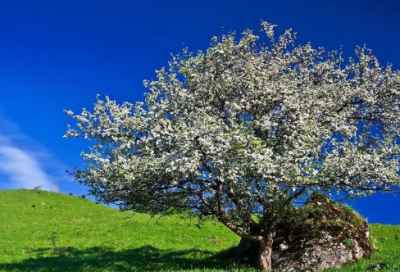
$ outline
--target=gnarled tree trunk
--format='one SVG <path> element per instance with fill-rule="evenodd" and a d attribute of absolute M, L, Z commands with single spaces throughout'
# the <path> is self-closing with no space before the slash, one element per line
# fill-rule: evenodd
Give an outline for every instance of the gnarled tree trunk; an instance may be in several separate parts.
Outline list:
<path fill-rule="evenodd" d="M 246 264 L 263 271 L 270 271 L 272 268 L 272 262 L 271 260 L 273 239 L 267 239 L 260 241 L 252 241 L 242 238 L 239 244 L 236 252 L 235 261 L 237 263 L 242 263 Z"/>
<path fill-rule="evenodd" d="M 272 249 L 273 239 L 271 238 L 266 240 L 258 242 L 258 261 L 257 268 L 262 271 L 271 271 L 272 269 Z"/>

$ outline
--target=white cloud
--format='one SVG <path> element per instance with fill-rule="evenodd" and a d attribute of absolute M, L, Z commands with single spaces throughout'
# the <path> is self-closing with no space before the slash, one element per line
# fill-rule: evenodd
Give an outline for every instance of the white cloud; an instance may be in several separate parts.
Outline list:
<path fill-rule="evenodd" d="M 71 179 L 66 175 L 64 166 L 58 163 L 51 153 L 34 140 L 22 133 L 19 127 L 16 123 L 9 120 L 5 117 L 0 107 L 0 189 L 18 189 L 23 188 L 30 189 L 39 186 L 44 190 L 55 191 L 59 191 L 59 184 Z"/>
<path fill-rule="evenodd" d="M 0 172 L 8 176 L 10 184 L 6 184 L 6 187 L 11 188 L 22 188 L 31 189 L 35 187 L 40 186 L 41 189 L 53 191 L 58 191 L 58 187 L 52 180 L 52 179 L 42 168 L 39 161 L 32 154 L 11 145 L 5 141 L 0 141 Z"/>

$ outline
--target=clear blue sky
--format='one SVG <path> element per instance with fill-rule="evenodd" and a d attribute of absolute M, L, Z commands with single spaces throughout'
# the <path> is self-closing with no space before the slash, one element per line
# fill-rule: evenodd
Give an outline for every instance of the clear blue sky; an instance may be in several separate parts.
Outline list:
<path fill-rule="evenodd" d="M 343 45 L 345 56 L 351 56 L 356 45 L 367 44 L 384 64 L 392 62 L 396 70 L 400 68 L 400 2 L 395 0 L 323 0 L 236 1 L 214 0 L 167 1 L 97 0 L 14 0 L 0 2 L 0 188 L 32 187 L 39 180 L 42 187 L 58 189 L 66 193 L 82 194 L 86 189 L 70 181 L 71 177 L 64 174 L 64 170 L 83 164 L 78 155 L 85 147 L 85 143 L 62 139 L 67 124 L 72 122 L 61 110 L 68 109 L 78 111 L 83 107 L 92 108 L 96 94 L 107 95 L 121 102 L 142 100 L 144 90 L 141 80 L 154 78 L 154 71 L 167 64 L 171 53 L 178 53 L 185 45 L 193 51 L 206 48 L 212 36 L 221 34 L 223 29 L 240 32 L 248 28 L 259 30 L 261 19 L 279 25 L 278 32 L 291 27 L 298 33 L 298 42 L 303 43 L 310 41 L 314 46 L 323 46 L 329 49 L 336 49 Z M 351 204 L 372 222 L 400 224 L 400 196 L 389 196 L 385 195 L 360 200 Z"/>

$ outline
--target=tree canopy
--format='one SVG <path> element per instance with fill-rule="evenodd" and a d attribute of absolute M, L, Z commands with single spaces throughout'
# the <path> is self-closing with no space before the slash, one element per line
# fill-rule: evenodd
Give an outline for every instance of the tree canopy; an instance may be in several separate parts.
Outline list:
<path fill-rule="evenodd" d="M 208 50 L 191 53 L 185 48 L 181 54 L 173 56 L 168 67 L 156 71 L 157 79 L 143 81 L 147 91 L 145 102 L 119 104 L 107 97 L 103 101 L 99 96 L 92 112 L 85 109 L 79 114 L 65 111 L 76 120 L 77 126 L 69 127 L 66 137 L 83 137 L 95 144 L 82 154 L 86 162 L 84 168 L 73 171 L 77 180 L 89 186 L 96 197 L 107 202 L 122 202 L 126 207 L 139 211 L 153 213 L 165 213 L 173 209 L 189 209 L 200 215 L 212 215 L 234 232 L 246 239 L 260 242 L 260 267 L 266 270 L 270 269 L 270 250 L 276 224 L 284 210 L 294 206 L 296 200 L 317 191 L 352 198 L 368 195 L 378 190 L 387 191 L 400 184 L 398 139 L 400 127 L 400 73 L 392 70 L 391 65 L 382 66 L 367 47 L 357 47 L 354 58 L 344 60 L 341 50 L 327 52 L 322 48 L 314 48 L 311 44 L 295 45 L 295 34 L 289 29 L 276 38 L 273 25 L 262 21 L 266 43 L 260 43 L 260 38 L 248 29 L 238 38 L 232 33 L 213 38 Z"/>

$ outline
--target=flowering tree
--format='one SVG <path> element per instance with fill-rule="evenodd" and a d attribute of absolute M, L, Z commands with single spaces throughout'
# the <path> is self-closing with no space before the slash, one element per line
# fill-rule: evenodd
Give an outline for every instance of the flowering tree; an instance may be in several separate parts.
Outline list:
<path fill-rule="evenodd" d="M 397 143 L 400 127 L 400 73 L 391 71 L 391 66 L 382 67 L 367 48 L 356 48 L 356 58 L 344 63 L 341 51 L 325 52 L 323 48 L 314 49 L 310 44 L 294 45 L 295 36 L 290 29 L 275 40 L 274 26 L 263 21 L 262 25 L 267 37 L 267 44 L 257 43 L 259 37 L 246 30 L 238 41 L 232 33 L 213 40 L 205 52 L 190 53 L 185 49 L 169 61 L 169 68 L 157 71 L 157 80 L 143 82 L 149 90 L 144 103 L 131 104 L 126 102 L 120 105 L 108 98 L 102 100 L 98 97 L 93 111 L 84 110 L 75 116 L 71 111 L 67 111 L 77 122 L 76 128 L 69 127 L 66 137 L 82 137 L 95 143 L 83 157 L 87 163 L 83 169 L 73 171 L 77 180 L 89 186 L 93 195 L 106 202 L 122 203 L 131 209 L 152 213 L 166 213 L 172 209 L 189 209 L 200 215 L 212 215 L 238 235 L 259 244 L 259 268 L 270 271 L 272 246 L 277 224 L 285 211 L 294 205 L 295 201 L 317 191 L 353 198 L 368 195 L 378 190 L 387 191 L 400 184 L 399 169 L 399 150 Z"/>

